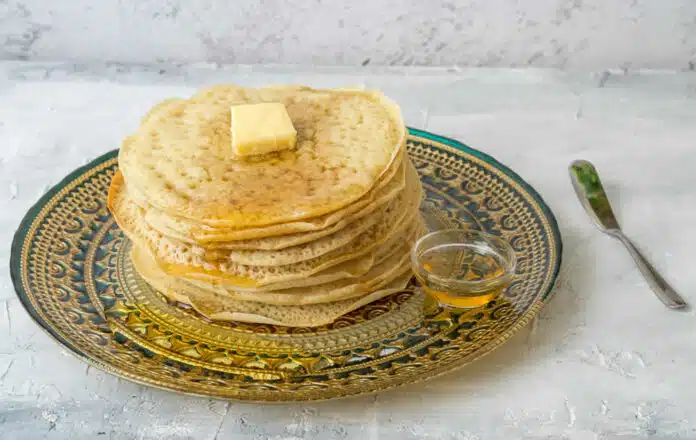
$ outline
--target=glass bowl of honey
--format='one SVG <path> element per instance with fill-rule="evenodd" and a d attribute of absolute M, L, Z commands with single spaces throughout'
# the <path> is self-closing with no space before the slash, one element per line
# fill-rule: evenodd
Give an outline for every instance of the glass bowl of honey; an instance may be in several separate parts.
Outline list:
<path fill-rule="evenodd" d="M 426 234 L 416 242 L 411 252 L 411 261 L 414 272 L 424 291 L 438 301 L 442 306 L 456 308 L 473 308 L 482 306 L 499 296 L 513 280 L 516 262 L 515 252 L 506 241 L 494 235 L 472 229 L 445 229 Z"/>

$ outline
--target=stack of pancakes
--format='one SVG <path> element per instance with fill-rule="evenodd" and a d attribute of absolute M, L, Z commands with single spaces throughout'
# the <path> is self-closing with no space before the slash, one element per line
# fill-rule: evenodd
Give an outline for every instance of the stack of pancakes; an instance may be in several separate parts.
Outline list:
<path fill-rule="evenodd" d="M 419 213 L 422 188 L 417 173 L 405 151 L 406 131 L 397 106 L 378 93 L 347 89 L 315 90 L 294 85 L 254 89 L 227 85 L 203 89 L 189 99 L 169 99 L 157 105 L 145 116 L 134 134 L 125 139 L 119 154 L 119 172 L 113 177 L 108 204 L 119 225 L 133 243 L 131 258 L 136 269 L 149 284 L 172 301 L 187 304 L 212 320 L 232 320 L 293 326 L 315 326 L 327 324 L 346 313 L 404 287 L 411 276 L 409 253 L 414 241 L 424 232 Z M 297 132 L 296 148 L 242 159 L 230 153 L 230 106 L 260 102 L 283 102 Z"/>

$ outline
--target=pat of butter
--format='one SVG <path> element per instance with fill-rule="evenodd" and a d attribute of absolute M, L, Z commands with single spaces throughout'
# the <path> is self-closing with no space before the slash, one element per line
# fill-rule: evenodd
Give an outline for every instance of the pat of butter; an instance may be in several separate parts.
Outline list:
<path fill-rule="evenodd" d="M 238 105 L 231 107 L 231 144 L 234 155 L 241 157 L 266 154 L 272 152 L 295 148 L 297 132 L 294 127 L 285 107 L 282 103 L 257 103 Z"/>

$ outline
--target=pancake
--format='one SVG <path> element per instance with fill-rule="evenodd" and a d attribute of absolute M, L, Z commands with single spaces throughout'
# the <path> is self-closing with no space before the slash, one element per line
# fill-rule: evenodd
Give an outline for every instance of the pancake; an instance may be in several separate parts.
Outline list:
<path fill-rule="evenodd" d="M 208 274 L 198 274 L 194 277 L 181 277 L 187 281 L 198 286 L 213 286 L 229 292 L 244 292 L 254 295 L 259 293 L 301 287 L 306 288 L 332 282 L 338 280 L 344 280 L 348 282 L 364 275 L 382 262 L 403 251 L 406 244 L 412 245 L 418 235 L 418 231 L 422 224 L 419 217 L 414 217 L 412 222 L 407 223 L 407 227 L 387 240 L 381 245 L 360 256 L 334 264 L 316 271 L 309 276 L 301 277 L 288 277 L 282 281 L 262 284 L 241 283 L 237 280 Z M 167 268 L 159 264 L 165 272 Z M 405 250 L 407 254 L 409 249 Z"/>
<path fill-rule="evenodd" d="M 354 221 L 371 213 L 381 206 L 394 199 L 405 187 L 405 170 L 402 165 L 405 160 L 400 156 L 390 171 L 385 175 L 385 179 L 358 201 L 340 210 L 313 218 L 262 227 L 238 229 L 222 228 L 215 228 L 178 217 L 173 217 L 144 203 L 142 195 L 138 195 L 133 187 L 128 188 L 130 198 L 144 209 L 145 221 L 151 226 L 168 236 L 184 242 L 209 246 L 219 246 L 231 249 L 279 249 L 308 242 L 337 231 Z M 305 236 L 300 234 L 314 232 Z"/>
<path fill-rule="evenodd" d="M 359 297 L 366 294 L 376 285 L 382 285 L 410 269 L 409 254 L 405 252 L 410 244 L 402 242 L 399 246 L 394 248 L 391 253 L 365 273 L 352 279 L 343 278 L 312 286 L 308 288 L 304 286 L 286 288 L 261 292 L 250 292 L 238 291 L 214 284 L 172 276 L 163 271 L 146 248 L 133 246 L 132 255 L 139 254 L 141 262 L 148 260 L 148 270 L 152 273 L 157 273 L 159 278 L 169 280 L 170 284 L 186 289 L 191 288 L 243 302 L 257 302 L 281 306 L 288 305 L 301 305 L 326 303 Z M 133 259 L 136 270 L 147 279 L 141 263 Z M 413 235 L 414 240 L 418 235 Z"/>
<path fill-rule="evenodd" d="M 378 206 L 374 212 L 348 223 L 342 228 L 333 233 L 324 235 L 315 233 L 305 234 L 310 236 L 302 239 L 303 243 L 279 249 L 265 250 L 236 250 L 221 246 L 221 248 L 193 246 L 193 253 L 204 253 L 206 248 L 210 253 L 218 252 L 224 255 L 225 260 L 241 264 L 263 266 L 277 266 L 296 263 L 318 257 L 358 239 L 363 233 L 383 229 L 388 225 L 393 224 L 405 216 L 404 207 L 411 206 L 417 208 L 421 197 L 421 188 L 418 181 L 417 173 L 410 162 L 406 164 L 409 177 L 406 190 L 399 194 L 385 206 Z M 283 236 L 268 238 L 276 242 Z"/>
<path fill-rule="evenodd" d="M 131 255 L 137 270 L 150 285 L 161 293 L 169 300 L 191 305 L 194 309 L 211 320 L 226 321 L 237 321 L 299 327 L 313 327 L 329 324 L 341 316 L 362 306 L 404 289 L 412 276 L 407 267 L 401 267 L 393 273 L 371 283 L 367 283 L 353 289 L 360 292 L 358 296 L 348 299 L 325 303 L 293 305 L 277 305 L 253 301 L 240 301 L 228 295 L 222 295 L 205 291 L 168 275 L 161 271 L 147 253 L 135 247 Z M 290 296 L 301 297 L 301 294 L 284 294 Z"/>
<path fill-rule="evenodd" d="M 278 224 L 314 217 L 341 209 L 360 199 L 377 183 L 404 147 L 406 131 L 397 106 L 379 93 L 343 90 L 315 90 L 299 87 L 256 89 L 231 86 L 219 86 L 198 92 L 191 100 L 170 100 L 149 112 L 135 132 L 124 140 L 119 155 L 120 167 L 126 181 L 156 209 L 169 215 L 189 219 L 212 227 L 247 228 Z M 279 102 L 284 104 L 298 133 L 296 149 L 277 153 L 252 160 L 237 160 L 230 156 L 230 106 L 236 103 Z"/>
<path fill-rule="evenodd" d="M 351 240 L 346 240 L 340 232 L 318 241 L 283 251 L 242 254 L 238 251 L 218 250 L 211 251 L 170 239 L 145 223 L 135 205 L 127 203 L 127 191 L 122 191 L 122 184 L 115 177 L 110 198 L 110 207 L 121 229 L 140 246 L 145 246 L 153 253 L 160 266 L 169 274 L 202 279 L 219 278 L 239 287 L 257 287 L 306 278 L 328 268 L 346 261 L 355 261 L 355 268 L 347 273 L 354 274 L 368 263 L 359 259 L 370 261 L 374 256 L 374 250 L 407 229 L 412 224 L 418 208 L 421 188 L 415 170 L 409 163 L 409 190 L 403 193 L 398 203 L 392 203 L 381 220 Z M 235 257 L 256 261 L 252 264 L 235 262 Z"/>
<path fill-rule="evenodd" d="M 191 254 L 191 249 L 180 243 L 175 244 L 154 230 L 144 230 L 141 224 L 134 223 L 122 216 L 118 220 L 119 226 L 136 245 L 146 248 L 153 253 L 158 264 L 164 271 L 172 275 L 208 281 L 216 281 L 238 289 L 256 290 L 265 286 L 269 289 L 274 289 L 276 285 L 310 285 L 324 280 L 312 279 L 315 275 L 330 268 L 339 266 L 331 275 L 331 279 L 356 277 L 364 273 L 373 265 L 379 248 L 383 251 L 403 241 L 415 229 L 416 211 L 405 212 L 398 223 L 392 225 L 384 224 L 380 228 L 364 233 L 355 241 L 334 250 L 315 259 L 282 266 L 266 267 L 214 262 L 208 264 L 202 257 Z"/>

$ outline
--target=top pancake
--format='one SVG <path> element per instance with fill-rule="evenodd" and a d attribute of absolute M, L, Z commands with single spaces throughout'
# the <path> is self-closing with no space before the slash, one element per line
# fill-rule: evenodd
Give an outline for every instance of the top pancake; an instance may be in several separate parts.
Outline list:
<path fill-rule="evenodd" d="M 124 141 L 119 156 L 119 165 L 126 181 L 156 209 L 170 215 L 193 220 L 207 226 L 242 229 L 282 223 L 315 217 L 346 207 L 369 192 L 403 149 L 406 131 L 397 106 L 380 94 L 353 90 L 316 90 L 300 87 L 276 87 L 257 89 L 228 86 L 216 86 L 199 92 L 190 99 L 170 99 L 152 109 L 135 132 Z M 298 133 L 296 149 L 245 160 L 235 159 L 230 144 L 230 107 L 236 103 L 283 102 Z"/>
<path fill-rule="evenodd" d="M 311 218 L 284 223 L 264 226 L 244 228 L 215 228 L 178 217 L 172 217 L 150 206 L 142 195 L 138 194 L 130 184 L 128 190 L 130 198 L 144 210 L 145 221 L 151 226 L 164 234 L 180 241 L 214 247 L 219 246 L 231 249 L 279 249 L 308 242 L 334 232 L 359 219 L 370 214 L 396 197 L 405 187 L 404 153 L 401 153 L 374 187 L 362 197 L 351 204 L 336 211 Z"/>

